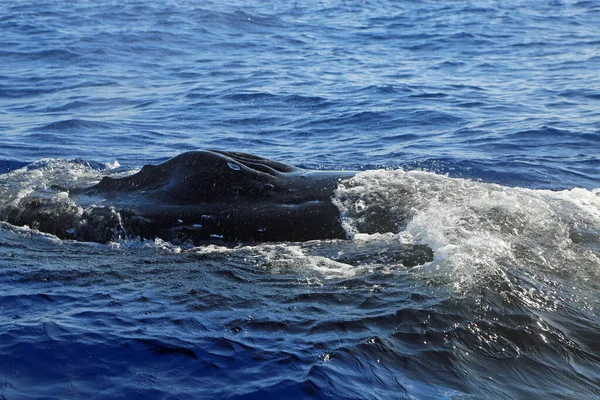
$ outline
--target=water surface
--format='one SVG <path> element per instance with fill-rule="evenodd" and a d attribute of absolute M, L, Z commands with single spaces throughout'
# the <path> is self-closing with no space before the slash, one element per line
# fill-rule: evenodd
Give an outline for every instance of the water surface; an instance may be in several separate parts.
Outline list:
<path fill-rule="evenodd" d="M 600 151 L 600 6 L 592 1 L 518 1 L 507 3 L 492 1 L 368 1 L 272 2 L 12 1 L 0 6 L 0 204 L 14 204 L 28 196 L 60 197 L 62 188 L 99 180 L 105 174 L 126 174 L 150 162 L 158 163 L 187 150 L 211 148 L 248 152 L 306 168 L 365 171 L 339 186 L 336 197 L 350 240 L 256 244 L 232 248 L 216 244 L 199 248 L 125 237 L 108 245 L 63 241 L 28 227 L 0 226 L 0 398 L 352 398 L 475 399 L 479 398 L 600 398 L 600 296 Z M 426 245 L 434 251 L 433 261 L 414 265 L 404 250 L 411 245 Z"/>

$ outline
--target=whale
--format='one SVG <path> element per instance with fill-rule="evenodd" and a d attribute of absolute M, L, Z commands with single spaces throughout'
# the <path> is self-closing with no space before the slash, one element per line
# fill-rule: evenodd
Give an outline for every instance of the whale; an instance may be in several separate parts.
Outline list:
<path fill-rule="evenodd" d="M 86 196 L 100 196 L 126 216 L 126 230 L 136 235 L 148 238 L 158 237 L 173 242 L 191 241 L 195 243 L 213 239 L 219 239 L 227 242 L 274 241 L 305 241 L 317 239 L 346 238 L 346 233 L 342 227 L 339 211 L 331 201 L 339 181 L 355 174 L 349 171 L 314 171 L 302 169 L 246 153 L 211 150 L 186 152 L 158 165 L 147 165 L 134 175 L 118 179 L 105 177 L 97 184 L 83 191 Z"/>
<path fill-rule="evenodd" d="M 58 204 L 37 198 L 23 200 L 16 209 L 3 212 L 2 219 L 14 225 L 26 225 L 62 238 L 105 243 L 121 238 L 161 239 L 177 244 L 189 241 L 194 244 L 216 241 L 231 243 L 290 241 L 299 242 L 320 239 L 346 239 L 347 235 L 342 225 L 340 212 L 331 200 L 340 181 L 352 177 L 356 171 L 328 171 L 303 169 L 246 153 L 215 150 L 203 150 L 182 153 L 160 164 L 146 165 L 135 174 L 119 178 L 106 176 L 93 186 L 68 189 L 69 202 Z"/>
<path fill-rule="evenodd" d="M 250 245 L 257 242 L 306 242 L 314 253 L 348 264 L 358 266 L 382 259 L 410 267 L 433 261 L 433 250 L 426 245 L 395 243 L 390 247 L 386 242 L 364 243 L 352 241 L 342 225 L 342 216 L 334 201 L 336 190 L 343 181 L 354 176 L 356 171 L 310 170 L 296 167 L 246 153 L 215 150 L 202 150 L 182 153 L 160 164 L 145 165 L 139 172 L 123 177 L 104 176 L 97 184 L 68 188 L 56 187 L 57 193 L 53 197 L 39 193 L 11 199 L 0 207 L 0 220 L 16 226 L 24 226 L 65 239 L 89 242 L 108 243 L 124 240 L 163 240 L 176 245 L 200 246 L 214 244 L 231 247 Z M 385 212 L 379 218 L 376 214 L 366 216 L 369 223 L 362 225 L 365 233 L 393 232 L 401 228 L 395 221 L 389 221 Z M 335 242 L 308 242 L 329 239 Z"/>

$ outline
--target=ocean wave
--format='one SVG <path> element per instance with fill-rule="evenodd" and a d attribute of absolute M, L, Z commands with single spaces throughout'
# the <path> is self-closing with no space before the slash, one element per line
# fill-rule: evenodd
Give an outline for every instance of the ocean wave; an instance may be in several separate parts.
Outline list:
<path fill-rule="evenodd" d="M 107 122 L 79 119 L 68 119 L 66 120 L 62 120 L 50 123 L 39 128 L 38 129 L 42 131 L 47 131 L 64 132 L 80 130 L 91 129 L 111 129 L 115 125 Z"/>

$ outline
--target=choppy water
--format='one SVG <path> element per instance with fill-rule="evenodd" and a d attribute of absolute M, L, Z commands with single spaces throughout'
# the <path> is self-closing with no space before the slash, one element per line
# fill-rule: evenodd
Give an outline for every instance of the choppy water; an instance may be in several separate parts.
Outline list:
<path fill-rule="evenodd" d="M 60 188 L 95 181 L 107 173 L 123 173 L 197 147 L 251 152 L 301 167 L 364 170 L 339 186 L 335 198 L 351 240 L 228 246 L 180 247 L 161 241 L 122 240 L 108 245 L 64 241 L 26 227 L 0 226 L 0 398 L 474 398 L 560 398 L 591 399 L 600 397 L 600 32 L 600 5 L 593 1 L 466 1 L 167 2 L 7 2 L 0 4 L 0 200 L 2 206 L 32 194 L 60 198 Z M 405 253 L 409 245 L 425 245 L 433 250 L 433 262 L 419 262 Z"/>

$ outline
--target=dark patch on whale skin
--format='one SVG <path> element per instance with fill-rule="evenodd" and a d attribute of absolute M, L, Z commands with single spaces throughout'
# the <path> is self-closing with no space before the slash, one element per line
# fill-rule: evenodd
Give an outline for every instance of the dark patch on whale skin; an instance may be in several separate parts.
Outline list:
<path fill-rule="evenodd" d="M 72 192 L 71 197 L 95 196 L 103 199 L 121 215 L 119 226 L 130 236 L 138 236 L 151 239 L 157 237 L 176 243 L 190 240 L 195 243 L 216 239 L 228 242 L 275 241 L 305 241 L 315 239 L 347 238 L 341 225 L 339 210 L 332 204 L 331 199 L 340 179 L 351 177 L 355 172 L 335 171 L 315 171 L 305 170 L 245 153 L 229 152 L 212 150 L 183 153 L 159 165 L 146 165 L 136 174 L 118 179 L 106 177 L 92 187 Z M 107 241 L 103 233 L 94 241 Z"/>

